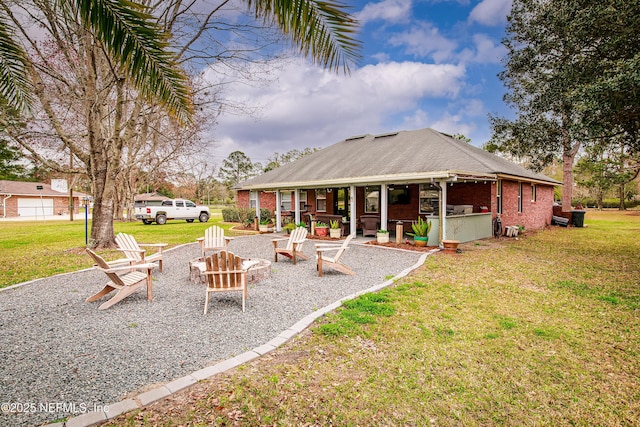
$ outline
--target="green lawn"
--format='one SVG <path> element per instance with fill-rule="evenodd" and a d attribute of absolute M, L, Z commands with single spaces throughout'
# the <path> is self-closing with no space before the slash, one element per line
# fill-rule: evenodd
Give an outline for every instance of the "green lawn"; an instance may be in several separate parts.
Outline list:
<path fill-rule="evenodd" d="M 41 277 L 90 267 L 92 262 L 89 256 L 84 252 L 86 235 L 84 218 L 72 222 L 67 220 L 33 221 L 0 221 L 0 288 Z M 171 246 L 194 242 L 199 237 L 204 236 L 204 229 L 215 224 L 227 229 L 232 225 L 222 223 L 222 218 L 220 212 L 212 211 L 212 218 L 206 223 L 195 222 L 190 224 L 185 221 L 170 221 L 162 226 L 154 225 L 145 225 L 140 222 L 118 222 L 114 223 L 115 233 L 124 232 L 134 235 L 139 243 L 167 243 Z M 108 258 L 121 257 L 118 252 L 100 251 Z"/>
<path fill-rule="evenodd" d="M 554 228 L 495 243 L 494 239 L 463 245 L 463 254 L 430 256 L 423 267 L 384 292 L 360 298 L 327 317 L 294 340 L 255 361 L 201 383 L 158 404 L 117 418 L 110 426 L 165 425 L 282 426 L 640 426 L 640 213 L 587 212 L 585 228 Z"/>

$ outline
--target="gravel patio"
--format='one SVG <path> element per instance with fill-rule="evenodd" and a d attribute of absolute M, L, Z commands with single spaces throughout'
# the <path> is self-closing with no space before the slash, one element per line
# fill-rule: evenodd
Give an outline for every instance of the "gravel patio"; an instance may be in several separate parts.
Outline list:
<path fill-rule="evenodd" d="M 103 272 L 87 270 L 50 277 L 3 290 L 0 294 L 0 353 L 4 362 L 0 365 L 0 426 L 30 426 L 51 422 L 110 405 L 262 345 L 310 314 L 353 294 L 383 283 L 390 277 L 415 266 L 423 254 L 360 244 L 363 238 L 354 240 L 341 259 L 357 273 L 352 277 L 326 269 L 323 277 L 317 277 L 312 240 L 305 242 L 304 251 L 310 258 L 295 265 L 287 258 L 271 265 L 271 277 L 249 287 L 246 313 L 242 312 L 239 293 L 212 294 L 207 316 L 203 315 L 204 285 L 190 281 L 189 261 L 200 256 L 199 246 L 196 242 L 166 251 L 164 272 L 154 271 L 153 302 L 147 302 L 144 288 L 104 312 L 97 309 L 101 302 L 85 303 L 85 299 L 101 288 L 107 280 Z M 243 257 L 273 259 L 272 234 L 237 237 L 230 243 L 229 250 Z"/>

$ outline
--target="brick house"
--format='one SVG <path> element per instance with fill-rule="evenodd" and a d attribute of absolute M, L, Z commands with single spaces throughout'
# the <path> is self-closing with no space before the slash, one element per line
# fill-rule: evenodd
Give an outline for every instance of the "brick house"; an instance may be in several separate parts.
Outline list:
<path fill-rule="evenodd" d="M 342 219 L 344 234 L 362 230 L 362 218 L 373 216 L 377 218 L 379 228 L 395 231 L 399 223 L 406 227 L 420 216 L 433 222 L 429 241 L 454 239 L 464 242 L 490 237 L 494 234 L 495 219 L 499 217 L 503 226 L 516 225 L 531 229 L 540 229 L 551 223 L 553 213 L 554 187 L 561 183 L 543 175 L 535 173 L 512 162 L 432 129 L 423 129 L 375 135 L 366 135 L 349 138 L 238 185 L 238 206 L 257 209 L 266 208 L 274 212 L 278 231 L 286 221 L 301 222 L 314 216 L 318 218 L 335 216 Z"/>
<path fill-rule="evenodd" d="M 66 188 L 66 181 L 60 180 L 52 180 L 51 184 L 35 182 L 27 182 L 0 180 L 0 218 L 25 217 L 37 219 L 47 216 L 69 214 L 69 194 Z M 87 195 L 83 193 L 73 192 L 73 205 L 74 213 L 79 213 L 79 210 L 82 205 L 82 201 Z"/>

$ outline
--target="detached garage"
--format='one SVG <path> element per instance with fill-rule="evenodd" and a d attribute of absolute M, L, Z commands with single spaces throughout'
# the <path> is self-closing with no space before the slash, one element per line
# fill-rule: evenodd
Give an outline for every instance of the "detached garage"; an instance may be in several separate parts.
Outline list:
<path fill-rule="evenodd" d="M 69 214 L 69 195 L 65 180 L 52 180 L 51 184 L 43 183 L 0 180 L 0 218 L 13 218 L 18 217 L 25 218 L 40 219 L 46 216 Z M 88 195 L 74 191 L 73 196 L 73 205 L 74 213 L 79 213 L 82 199 Z"/>

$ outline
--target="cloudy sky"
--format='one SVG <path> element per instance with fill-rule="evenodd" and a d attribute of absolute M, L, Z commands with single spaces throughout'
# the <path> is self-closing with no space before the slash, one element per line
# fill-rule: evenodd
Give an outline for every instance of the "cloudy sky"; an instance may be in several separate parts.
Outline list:
<path fill-rule="evenodd" d="M 349 75 L 338 74 L 314 66 L 304 58 L 293 59 L 274 71 L 275 79 L 268 85 L 235 85 L 226 96 L 261 107 L 257 116 L 223 115 L 209 140 L 215 141 L 214 159 L 218 166 L 234 150 L 242 151 L 255 162 L 265 163 L 274 152 L 283 153 L 295 148 L 317 147 L 322 148 L 354 135 L 373 134 L 429 127 L 450 134 L 460 133 L 472 139 L 472 144 L 480 146 L 491 137 L 487 114 L 509 115 L 508 110 L 501 99 L 505 89 L 496 75 L 501 71 L 501 60 L 507 52 L 501 43 L 512 0 L 386 0 L 379 1 L 345 0 L 361 24 L 359 39 L 363 42 L 362 59 Z"/>

